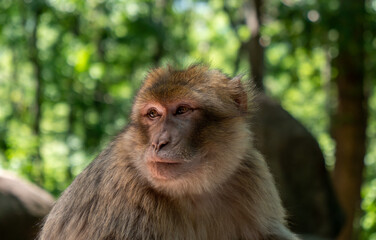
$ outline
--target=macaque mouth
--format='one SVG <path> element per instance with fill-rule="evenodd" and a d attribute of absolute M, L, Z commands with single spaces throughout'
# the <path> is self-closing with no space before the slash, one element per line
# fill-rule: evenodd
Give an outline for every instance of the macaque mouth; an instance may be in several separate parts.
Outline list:
<path fill-rule="evenodd" d="M 152 177 L 155 179 L 162 180 L 170 180 L 175 179 L 185 172 L 185 170 L 183 170 L 187 167 L 185 161 L 178 159 L 161 158 L 159 157 L 153 156 L 147 161 L 147 165 Z"/>
<path fill-rule="evenodd" d="M 152 163 L 158 164 L 173 165 L 178 165 L 183 163 L 183 161 L 174 160 L 161 158 L 153 158 L 153 159 L 149 161 Z"/>
<path fill-rule="evenodd" d="M 183 163 L 179 162 L 155 162 L 156 164 L 169 165 L 173 166 L 174 165 L 179 165 Z"/>

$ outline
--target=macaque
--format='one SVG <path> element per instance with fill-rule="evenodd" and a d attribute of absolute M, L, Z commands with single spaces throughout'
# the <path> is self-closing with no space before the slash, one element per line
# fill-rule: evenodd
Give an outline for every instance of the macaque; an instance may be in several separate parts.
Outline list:
<path fill-rule="evenodd" d="M 171 67 L 154 69 L 148 74 L 134 101 L 129 124 L 109 145 L 71 184 L 56 203 L 46 220 L 40 235 L 41 240 L 117 240 L 158 239 L 178 240 L 210 239 L 290 240 L 299 239 L 286 228 L 285 215 L 274 181 L 262 156 L 253 146 L 249 123 L 250 116 L 254 108 L 252 88 L 242 83 L 240 77 L 230 78 L 217 70 L 210 70 L 207 66 L 195 65 L 183 70 L 177 70 Z"/>

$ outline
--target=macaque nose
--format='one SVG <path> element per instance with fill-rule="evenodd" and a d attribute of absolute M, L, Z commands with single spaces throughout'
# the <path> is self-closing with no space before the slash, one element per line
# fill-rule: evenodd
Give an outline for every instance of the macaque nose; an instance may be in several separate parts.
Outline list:
<path fill-rule="evenodd" d="M 169 135 L 165 133 L 166 134 L 162 134 L 156 141 L 152 143 L 152 146 L 155 152 L 158 152 L 169 143 Z"/>

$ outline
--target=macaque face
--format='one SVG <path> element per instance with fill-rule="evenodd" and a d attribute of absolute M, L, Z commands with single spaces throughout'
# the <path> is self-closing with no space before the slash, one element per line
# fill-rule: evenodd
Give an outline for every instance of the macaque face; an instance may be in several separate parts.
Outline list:
<path fill-rule="evenodd" d="M 189 73 L 176 71 L 177 72 L 154 72 L 149 75 L 137 96 L 132 111 L 132 124 L 135 128 L 133 139 L 135 139 L 135 153 L 139 152 L 134 163 L 140 174 L 148 180 L 154 188 L 175 196 L 185 194 L 199 194 L 213 190 L 229 177 L 237 167 L 245 153 L 250 136 L 245 119 L 242 114 L 237 96 L 238 89 L 236 83 L 222 75 L 218 75 L 214 73 L 194 72 Z"/>
<path fill-rule="evenodd" d="M 200 120 L 201 116 L 200 108 L 193 101 L 176 100 L 176 101 L 164 103 L 150 102 L 145 105 L 140 112 L 142 124 L 145 126 L 149 140 L 144 159 L 148 171 L 151 177 L 156 180 L 163 181 L 173 180 L 182 176 L 186 173 L 193 170 L 199 161 L 196 156 L 199 150 L 197 146 L 194 142 L 195 127 Z"/>

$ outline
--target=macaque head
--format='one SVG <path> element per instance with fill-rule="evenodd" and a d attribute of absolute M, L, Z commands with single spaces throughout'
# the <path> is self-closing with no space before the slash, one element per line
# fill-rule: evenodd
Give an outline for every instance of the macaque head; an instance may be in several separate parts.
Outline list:
<path fill-rule="evenodd" d="M 229 177 L 236 170 L 250 145 L 250 135 L 247 120 L 247 113 L 249 109 L 249 96 L 239 78 L 230 79 L 219 71 L 210 70 L 206 67 L 195 65 L 186 70 L 162 69 L 157 69 L 149 73 L 135 100 L 131 119 L 136 152 L 142 152 L 139 156 L 135 157 L 134 164 L 138 170 L 151 184 L 157 190 L 174 196 L 188 194 L 201 194 L 214 190 Z"/>

